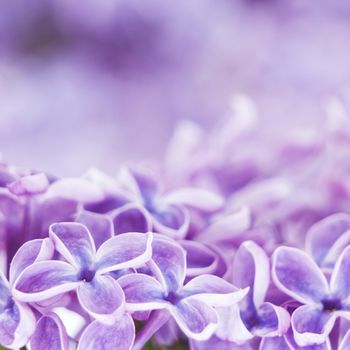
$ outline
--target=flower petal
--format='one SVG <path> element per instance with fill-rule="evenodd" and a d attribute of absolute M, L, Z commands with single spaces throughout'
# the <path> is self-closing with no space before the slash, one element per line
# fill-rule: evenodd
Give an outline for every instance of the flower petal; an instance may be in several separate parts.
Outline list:
<path fill-rule="evenodd" d="M 98 186 L 87 180 L 82 178 L 65 178 L 57 181 L 50 185 L 45 195 L 45 198 L 58 197 L 75 201 L 86 203 L 96 202 L 104 199 L 104 193 Z"/>
<path fill-rule="evenodd" d="M 322 312 L 317 306 L 309 305 L 301 306 L 294 311 L 292 315 L 291 322 L 295 340 L 298 345 L 303 346 L 315 344 L 321 344 L 327 341 L 328 336 L 332 329 L 337 316 L 335 312 Z"/>
<path fill-rule="evenodd" d="M 26 344 L 33 333 L 35 329 L 35 317 L 32 311 L 27 305 L 20 302 L 15 302 L 12 300 L 7 306 L 5 310 L 2 310 L 0 320 L 0 344 L 7 347 L 12 348 L 20 348 Z"/>
<path fill-rule="evenodd" d="M 214 309 L 199 300 L 191 299 L 181 301 L 174 306 L 172 306 L 169 310 L 172 315 L 180 328 L 189 338 L 197 340 L 206 340 L 210 338 L 216 330 L 218 323 L 218 319 L 217 314 Z"/>
<path fill-rule="evenodd" d="M 13 286 L 13 295 L 19 300 L 26 302 L 33 302 L 45 300 L 72 290 L 76 289 L 80 282 L 77 277 L 77 271 L 68 263 L 60 261 L 41 261 L 27 267 L 19 276 Z"/>
<path fill-rule="evenodd" d="M 249 293 L 256 308 L 264 302 L 270 279 L 270 270 L 268 257 L 262 248 L 252 241 L 247 241 L 242 243 L 235 255 L 233 264 L 234 268 L 233 275 L 233 284 L 241 288 L 250 287 Z"/>
<path fill-rule="evenodd" d="M 216 336 L 212 336 L 209 340 L 203 341 L 190 340 L 190 349 L 193 350 L 206 350 L 210 349 L 225 350 L 250 350 L 254 349 L 248 344 L 239 345 L 233 342 L 225 340 L 223 340 Z M 280 349 L 278 348 L 279 350 L 283 350 L 285 349 Z M 273 350 L 277 350 L 277 348 L 276 348 Z"/>
<path fill-rule="evenodd" d="M 267 337 L 263 338 L 260 345 L 259 350 L 292 350 L 294 349 L 290 347 L 283 336 L 279 336 L 281 337 Z"/>
<path fill-rule="evenodd" d="M 125 350 L 130 350 L 133 345 L 135 337 L 135 328 L 134 323 L 130 315 L 126 314 L 112 325 L 106 325 L 96 321 L 93 322 L 85 329 L 80 338 L 77 350 L 108 350 L 112 349 Z"/>
<path fill-rule="evenodd" d="M 350 330 L 348 330 L 344 336 L 339 346 L 338 350 L 346 350 L 350 349 Z"/>
<path fill-rule="evenodd" d="M 249 288 L 243 289 L 238 289 L 234 286 L 223 279 L 213 275 L 204 275 L 196 277 L 186 284 L 182 290 L 180 295 L 187 300 L 188 299 L 193 299 L 200 300 L 212 306 L 230 306 L 241 301 L 248 292 Z"/>
<path fill-rule="evenodd" d="M 140 267 L 150 259 L 152 255 L 152 245 L 153 235 L 151 232 L 147 233 L 142 233 L 130 232 L 115 236 L 104 243 L 101 246 L 98 250 L 96 255 L 97 265 L 99 270 L 98 273 L 102 274 L 110 271 L 123 269 Z"/>
<path fill-rule="evenodd" d="M 69 262 L 74 266 L 78 268 L 92 265 L 93 260 L 96 249 L 93 239 L 87 227 L 79 223 L 69 222 L 71 223 L 59 223 L 51 225 L 49 230 L 50 238 L 54 241 L 56 250 Z"/>
<path fill-rule="evenodd" d="M 143 274 L 139 274 L 137 273 L 124 276 L 118 279 L 118 282 L 124 291 L 125 297 L 126 309 L 129 311 L 145 311 L 150 310 L 161 309 L 165 307 L 164 295 L 164 291 L 162 286 L 157 280 L 150 276 Z"/>
<path fill-rule="evenodd" d="M 62 322 L 58 316 L 54 313 L 50 313 L 46 315 L 41 317 L 36 325 L 36 329 L 30 341 L 30 348 L 33 350 L 69 350 L 69 339 L 65 328 Z"/>
<path fill-rule="evenodd" d="M 152 229 L 152 219 L 149 213 L 142 206 L 133 203 L 129 203 L 117 209 L 110 214 L 112 218 L 113 222 L 114 231 L 115 235 L 128 232 L 150 232 Z"/>
<path fill-rule="evenodd" d="M 350 268 L 350 246 L 347 246 L 342 253 L 338 259 L 332 273 L 330 283 L 330 287 L 331 291 L 334 295 L 340 299 L 344 300 L 346 303 L 350 303 L 350 282 L 349 278 Z"/>
<path fill-rule="evenodd" d="M 275 250 L 272 260 L 273 262 L 272 271 L 272 275 L 274 282 L 279 289 L 299 302 L 307 304 L 321 301 L 328 294 L 328 284 L 324 276 L 316 264 L 309 255 L 299 249 L 287 247 L 280 247 Z"/>
<path fill-rule="evenodd" d="M 164 201 L 169 204 L 175 204 L 182 205 L 208 212 L 216 211 L 223 207 L 224 202 L 223 198 L 219 195 L 213 192 L 200 188 L 189 187 L 187 188 L 182 188 L 175 190 L 168 194 L 164 197 Z"/>
<path fill-rule="evenodd" d="M 43 173 L 39 173 L 32 175 L 24 176 L 17 180 L 7 185 L 8 189 L 15 195 L 24 195 L 37 194 L 45 192 L 49 185 L 48 177 Z"/>
<path fill-rule="evenodd" d="M 77 217 L 75 221 L 82 224 L 86 226 L 91 234 L 97 248 L 103 243 L 109 239 L 113 236 L 113 225 L 111 219 L 106 215 L 86 211 L 82 211 Z"/>
<path fill-rule="evenodd" d="M 199 242 L 186 240 L 183 240 L 179 242 L 186 252 L 186 260 L 187 264 L 186 277 L 193 277 L 198 276 L 204 274 L 214 273 L 218 266 L 220 258 L 216 252 L 204 244 Z"/>
<path fill-rule="evenodd" d="M 124 310 L 124 302 L 125 300 L 123 291 L 117 282 L 111 276 L 95 276 L 93 280 L 89 282 L 85 282 L 80 285 L 77 290 L 77 295 L 80 303 L 86 312 L 102 323 L 109 324 L 113 324 Z"/>
<path fill-rule="evenodd" d="M 314 258 L 314 259 L 320 266 L 326 264 L 335 263 L 337 257 L 340 255 L 341 251 L 337 249 L 339 254 L 336 256 L 332 248 L 339 238 L 350 231 L 350 215 L 341 213 L 332 215 L 318 222 L 311 227 L 307 233 L 305 245 L 306 245 L 306 251 L 310 253 Z M 350 235 L 346 234 L 348 238 L 342 247 L 344 249 L 346 245 L 350 243 Z"/>
<path fill-rule="evenodd" d="M 268 302 L 264 302 L 266 303 L 261 304 L 258 310 L 259 321 L 260 320 L 259 324 L 253 331 L 254 334 L 261 337 L 270 337 L 281 336 L 286 333 L 289 327 L 290 323 L 290 317 L 288 312 L 282 307 L 276 306 Z"/>
<path fill-rule="evenodd" d="M 13 283 L 15 280 L 24 269 L 35 262 L 43 260 L 47 260 L 51 259 L 54 253 L 54 247 L 52 241 L 48 238 L 43 239 L 37 239 L 29 241 L 23 244 L 17 252 L 12 260 L 10 267 L 9 276 L 11 282 Z"/>
<path fill-rule="evenodd" d="M 175 292 L 182 287 L 185 278 L 186 264 L 186 258 L 184 249 L 176 242 L 166 237 L 159 235 L 155 235 L 152 246 L 153 250 L 152 257 L 152 261 L 149 263 L 152 270 L 155 274 L 157 278 L 163 285 L 167 292 Z"/>

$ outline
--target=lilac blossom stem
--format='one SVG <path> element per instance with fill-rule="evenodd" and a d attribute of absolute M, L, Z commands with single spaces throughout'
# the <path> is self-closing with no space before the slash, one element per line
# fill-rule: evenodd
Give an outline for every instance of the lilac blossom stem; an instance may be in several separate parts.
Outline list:
<path fill-rule="evenodd" d="M 133 348 L 133 350 L 141 350 L 143 349 L 145 345 L 158 330 L 169 320 L 170 316 L 170 314 L 165 310 L 161 310 L 157 311 L 154 311 L 145 325 L 137 334 Z"/>

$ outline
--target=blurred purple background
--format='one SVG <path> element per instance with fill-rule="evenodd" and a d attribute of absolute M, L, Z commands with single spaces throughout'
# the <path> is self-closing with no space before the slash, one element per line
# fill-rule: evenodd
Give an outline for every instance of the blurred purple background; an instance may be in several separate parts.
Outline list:
<path fill-rule="evenodd" d="M 350 21 L 350 5 L 349 1 L 225 0 L 196 0 L 180 2 L 165 0 L 91 0 L 81 1 L 59 0 L 44 1 L 32 0 L 29 4 L 19 0 L 13 0 L 2 3 L 0 13 L 0 150 L 8 161 L 22 166 L 46 170 L 61 175 L 78 175 L 92 165 L 114 172 L 123 160 L 160 159 L 177 122 L 182 119 L 191 119 L 208 128 L 216 123 L 227 112 L 232 96 L 239 92 L 251 97 L 256 104 L 258 112 L 270 134 L 287 134 L 293 126 L 317 126 L 323 123 L 327 102 L 333 96 L 340 98 L 346 107 L 350 99 Z"/>

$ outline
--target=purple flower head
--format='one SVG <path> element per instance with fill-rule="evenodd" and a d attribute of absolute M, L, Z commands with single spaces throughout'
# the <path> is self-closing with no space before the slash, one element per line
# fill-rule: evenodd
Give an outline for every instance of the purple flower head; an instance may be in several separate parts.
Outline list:
<path fill-rule="evenodd" d="M 126 233 L 111 238 L 102 244 L 97 251 L 92 237 L 89 231 L 84 225 L 77 223 L 60 223 L 51 225 L 50 230 L 50 237 L 54 244 L 56 249 L 66 261 L 52 260 L 34 263 L 23 271 L 14 285 L 14 294 L 20 300 L 27 302 L 39 302 L 76 289 L 79 301 L 83 309 L 100 322 L 112 325 L 124 311 L 124 294 L 118 283 L 108 273 L 123 269 L 140 267 L 151 258 L 152 250 L 151 244 L 152 240 L 152 234 Z"/>
<path fill-rule="evenodd" d="M 328 282 L 321 270 L 310 256 L 301 250 L 295 248 L 285 247 L 277 248 L 273 256 L 273 266 L 272 270 L 274 282 L 279 289 L 297 301 L 303 304 L 294 311 L 291 318 L 291 323 L 296 343 L 300 346 L 324 343 L 332 330 L 336 320 L 340 317 L 346 319 L 350 319 L 350 307 L 349 305 L 350 289 L 347 276 L 349 271 L 350 263 L 350 247 L 348 246 L 338 258 Z"/>
<path fill-rule="evenodd" d="M 154 177 L 144 172 L 129 169 L 125 167 L 120 170 L 118 180 L 113 184 L 113 180 L 108 180 L 108 186 L 105 177 L 102 186 L 106 192 L 104 200 L 86 206 L 87 210 L 103 213 L 108 213 L 112 218 L 114 225 L 114 229 L 116 233 L 121 233 L 130 231 L 141 232 L 153 231 L 163 233 L 175 238 L 183 238 L 186 234 L 188 230 L 190 222 L 190 215 L 188 209 L 193 208 L 201 211 L 205 213 L 218 211 L 223 205 L 222 198 L 216 194 L 203 189 L 187 187 L 165 192 L 160 187 Z M 91 180 L 101 182 L 99 179 L 101 175 L 96 180 L 96 174 Z"/>
<path fill-rule="evenodd" d="M 217 328 L 218 318 L 214 307 L 232 305 L 241 300 L 247 292 L 247 289 L 240 290 L 222 279 L 212 275 L 202 275 L 193 279 L 184 285 L 186 273 L 186 262 L 184 250 L 176 243 L 163 236 L 156 236 L 153 242 L 153 255 L 149 265 L 155 277 L 141 273 L 122 277 L 118 281 L 125 292 L 126 309 L 132 312 L 150 310 L 163 310 L 171 315 L 181 329 L 188 337 L 200 340 L 208 339 Z"/>

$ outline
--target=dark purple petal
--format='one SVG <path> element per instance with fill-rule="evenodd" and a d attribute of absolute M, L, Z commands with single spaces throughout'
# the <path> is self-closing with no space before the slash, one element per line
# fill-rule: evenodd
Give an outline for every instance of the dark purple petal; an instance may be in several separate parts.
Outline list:
<path fill-rule="evenodd" d="M 69 350 L 69 339 L 65 328 L 62 322 L 58 316 L 54 313 L 50 313 L 46 315 L 41 317 L 36 325 L 36 329 L 30 341 L 30 345 L 32 350 Z"/>
<path fill-rule="evenodd" d="M 346 214 L 334 214 L 318 222 L 311 227 L 307 233 L 306 240 L 306 250 L 313 256 L 315 261 L 320 265 L 333 265 L 343 249 L 350 243 L 350 215 Z"/>
<path fill-rule="evenodd" d="M 135 337 L 135 327 L 131 316 L 126 314 L 112 325 L 107 325 L 94 321 L 85 329 L 80 338 L 77 350 L 109 350 L 113 349 L 124 350 L 130 350 L 133 345 Z"/>
<path fill-rule="evenodd" d="M 117 282 L 111 276 L 95 276 L 92 281 L 87 281 L 80 284 L 77 290 L 77 295 L 80 303 L 84 310 L 96 319 L 105 324 L 113 324 L 123 311 L 124 301 L 124 295 L 123 291 Z"/>
<path fill-rule="evenodd" d="M 176 239 L 182 239 L 186 234 L 188 230 L 190 221 L 190 217 L 188 211 L 184 207 L 172 205 L 159 206 L 156 210 L 152 211 L 151 212 L 153 220 L 154 231 L 157 232 L 162 233 Z"/>
<path fill-rule="evenodd" d="M 96 248 L 93 239 L 87 227 L 79 223 L 58 223 L 50 226 L 49 232 L 50 234 L 50 238 L 54 241 L 56 250 L 69 262 L 74 266 L 78 268 L 92 265 Z"/>
<path fill-rule="evenodd" d="M 295 310 L 292 315 L 291 322 L 296 343 L 300 346 L 303 346 L 315 344 L 320 344 L 325 343 L 334 325 L 337 315 L 333 312 L 323 312 L 318 306 L 310 305 L 304 305 Z"/>
<path fill-rule="evenodd" d="M 216 313 L 213 308 L 202 302 L 198 300 L 192 299 L 188 299 L 181 301 L 174 306 L 169 309 L 169 310 L 180 328 L 189 338 L 197 340 L 206 340 L 210 338 L 216 330 L 218 323 L 218 318 Z"/>
<path fill-rule="evenodd" d="M 216 252 L 204 244 L 199 242 L 186 240 L 183 240 L 179 242 L 186 252 L 186 261 L 187 265 L 186 276 L 189 277 L 194 277 L 203 274 L 215 273 L 219 263 L 220 258 Z"/>
<path fill-rule="evenodd" d="M 152 247 L 153 233 L 139 233 L 131 232 L 127 233 L 121 234 L 110 239 L 101 245 L 97 252 L 96 257 L 98 269 L 100 274 L 116 270 L 141 267 L 144 264 L 151 259 L 152 253 Z"/>
<path fill-rule="evenodd" d="M 186 299 L 194 299 L 203 301 L 209 305 L 216 306 L 230 306 L 242 300 L 248 292 L 249 288 L 243 289 L 239 289 L 234 286 L 221 278 L 213 275 L 203 275 L 194 278 L 189 282 L 185 285 L 180 294 L 182 298 Z"/>
<path fill-rule="evenodd" d="M 137 204 L 131 203 L 125 205 L 118 209 L 112 212 L 111 215 L 113 221 L 114 233 L 119 234 L 129 232 L 148 232 L 152 231 L 152 219 L 149 213 L 141 206 Z"/>
<path fill-rule="evenodd" d="M 43 173 L 38 173 L 38 174 L 21 177 L 20 179 L 7 185 L 8 189 L 15 195 L 26 195 L 37 194 L 45 192 L 49 186 L 49 182 L 47 176 Z"/>
<path fill-rule="evenodd" d="M 10 280 L 12 284 L 22 271 L 27 267 L 37 261 L 48 260 L 52 258 L 54 251 L 54 247 L 52 241 L 48 238 L 43 239 L 37 239 L 29 241 L 23 244 L 16 254 L 12 260 L 10 267 L 10 273 L 9 271 Z"/>
<path fill-rule="evenodd" d="M 157 280 L 150 276 L 143 274 L 132 274 L 125 276 L 121 277 L 118 281 L 123 290 L 125 295 L 126 309 L 129 311 L 143 311 L 159 309 L 165 308 L 164 291 L 162 286 Z"/>
<path fill-rule="evenodd" d="M 11 299 L 12 300 L 8 300 L 6 307 L 1 309 L 0 316 L 0 344 L 12 348 L 20 348 L 26 344 L 33 333 L 35 329 L 35 318 L 33 313 L 30 308 L 26 305 L 19 302 L 15 302 Z"/>
<path fill-rule="evenodd" d="M 91 234 L 97 248 L 103 243 L 113 236 L 113 225 L 111 219 L 106 215 L 86 211 L 82 211 L 76 218 L 76 222 L 80 223 L 86 226 Z"/>
<path fill-rule="evenodd" d="M 234 256 L 233 273 L 233 284 L 241 288 L 250 287 L 249 295 L 250 293 L 249 301 L 252 300 L 256 308 L 263 303 L 270 281 L 270 270 L 268 257 L 262 248 L 252 241 L 243 242 Z"/>
<path fill-rule="evenodd" d="M 328 283 L 319 268 L 309 255 L 299 249 L 286 247 L 281 247 L 276 249 L 273 255 L 273 259 L 272 274 L 274 282 L 279 289 L 296 300 L 302 303 L 316 303 L 322 300 L 328 294 Z"/>
<path fill-rule="evenodd" d="M 77 276 L 78 271 L 68 263 L 60 261 L 43 261 L 41 262 L 37 262 L 25 269 L 16 281 L 13 287 L 14 288 L 13 293 L 15 297 L 19 300 L 27 302 L 33 302 L 45 300 L 72 290 L 76 289 L 80 282 Z"/>
<path fill-rule="evenodd" d="M 152 261 L 150 265 L 157 278 L 163 285 L 167 292 L 176 292 L 181 288 L 185 279 L 186 263 L 186 255 L 184 249 L 176 242 L 160 235 L 155 235 L 152 245 L 153 250 L 152 257 Z"/>
<path fill-rule="evenodd" d="M 164 197 L 164 201 L 169 204 L 173 204 L 182 205 L 208 212 L 216 211 L 223 207 L 224 202 L 222 197 L 215 193 L 201 188 L 188 187 L 175 190 L 168 194 Z"/>

